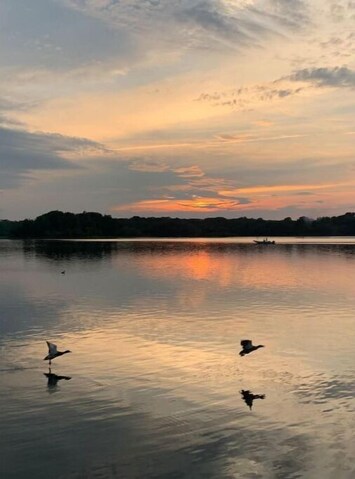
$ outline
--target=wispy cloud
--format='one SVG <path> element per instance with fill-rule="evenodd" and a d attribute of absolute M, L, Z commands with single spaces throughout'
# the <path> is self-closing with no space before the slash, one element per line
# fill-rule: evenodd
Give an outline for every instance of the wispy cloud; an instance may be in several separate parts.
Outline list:
<path fill-rule="evenodd" d="M 63 71 L 94 63 L 101 63 L 103 59 L 115 59 L 120 66 L 124 66 L 124 59 L 132 61 L 138 53 L 136 48 L 130 42 L 126 32 L 111 28 L 103 21 L 67 7 L 63 1 L 32 0 L 29 4 L 26 0 L 19 0 L 15 2 L 11 0 L 1 0 L 1 15 L 4 20 L 0 33 L 0 51 L 2 68 L 12 68 L 16 69 L 21 66 L 22 68 Z"/>
<path fill-rule="evenodd" d="M 166 162 L 159 160 L 152 159 L 146 158 L 141 158 L 136 160 L 131 160 L 129 164 L 129 169 L 134 171 L 159 173 L 164 172 L 169 170 L 169 166 Z"/>
<path fill-rule="evenodd" d="M 176 168 L 172 170 L 177 174 L 177 175 L 183 178 L 196 178 L 203 177 L 205 174 L 201 169 L 200 167 L 196 165 L 192 165 L 192 166 Z"/>
<path fill-rule="evenodd" d="M 206 0 L 202 2 L 198 0 L 182 0 L 178 2 L 168 2 L 143 0 L 129 0 L 125 2 L 84 0 L 66 0 L 66 4 L 77 10 L 98 18 L 117 28 L 127 28 L 136 35 L 144 37 L 148 43 L 157 45 L 158 33 L 160 38 L 159 44 L 161 48 L 168 45 L 170 49 L 174 44 L 181 49 L 190 48 L 211 49 L 230 48 L 237 49 L 259 44 L 261 40 L 269 35 L 280 35 L 280 28 L 302 28 L 308 21 L 308 9 L 302 0 L 293 0 L 292 4 L 287 0 Z"/>
<path fill-rule="evenodd" d="M 168 214 L 179 212 L 180 214 L 193 212 L 214 213 L 222 211 L 237 211 L 242 205 L 246 205 L 251 201 L 246 198 L 234 199 L 225 199 L 209 197 L 195 197 L 188 200 L 182 201 L 168 198 L 164 199 L 154 199 L 141 201 L 130 204 L 125 204 L 112 207 L 112 211 L 118 212 L 121 211 L 127 212 L 134 211 L 144 214 L 151 213 L 155 214 L 170 213 Z"/>
<path fill-rule="evenodd" d="M 268 128 L 274 125 L 274 122 L 271 121 L 266 119 L 259 119 L 261 120 L 256 120 L 252 123 L 257 126 Z"/>
<path fill-rule="evenodd" d="M 41 133 L 30 133 L 23 130 L 0 127 L 0 155 L 1 165 L 0 188 L 9 188 L 14 186 L 25 179 L 30 178 L 32 173 L 39 170 L 61 170 L 77 168 L 82 168 L 62 157 L 67 153 L 89 147 L 95 146 L 95 143 L 88 140 Z"/>
<path fill-rule="evenodd" d="M 227 106 L 237 110 L 244 110 L 265 103 L 270 103 L 276 100 L 283 100 L 301 93 L 305 92 L 311 88 L 319 88 L 323 87 L 336 88 L 355 88 L 355 71 L 345 66 L 336 66 L 334 67 L 314 67 L 297 70 L 290 74 L 279 78 L 269 83 L 259 84 L 222 91 L 217 91 L 210 93 L 202 93 L 194 100 L 208 102 L 216 106 Z"/>
<path fill-rule="evenodd" d="M 315 68 L 308 68 L 296 71 L 287 77 L 286 78 L 292 81 L 309 83 L 317 87 L 336 87 L 355 88 L 355 71 L 345 66 L 339 67 L 337 66 L 332 68 L 323 67 Z"/>
<path fill-rule="evenodd" d="M 266 185 L 248 187 L 244 188 L 238 188 L 231 190 L 224 190 L 220 192 L 222 194 L 226 196 L 233 196 L 237 194 L 254 194 L 277 193 L 285 193 L 297 192 L 301 190 L 309 189 L 314 190 L 326 190 L 336 188 L 340 188 L 346 186 L 355 186 L 355 181 L 349 182 L 336 183 L 308 184 L 303 184 L 295 185 L 291 184 L 287 185 L 280 185 L 264 186 Z"/>
<path fill-rule="evenodd" d="M 252 85 L 248 87 L 242 87 L 218 92 L 208 93 L 202 93 L 194 100 L 208 102 L 215 106 L 223 106 L 242 111 L 252 108 L 264 103 L 270 103 L 274 101 L 278 101 L 295 95 L 301 93 L 305 88 L 300 86 L 295 87 L 290 84 L 289 78 L 284 79 L 279 79 L 274 82 L 263 84 Z"/>
<path fill-rule="evenodd" d="M 295 134 L 270 136 L 250 134 L 221 134 L 216 136 L 217 139 L 224 143 L 240 143 L 259 142 L 263 142 L 285 140 L 295 138 L 301 138 L 307 136 L 300 134 Z"/>

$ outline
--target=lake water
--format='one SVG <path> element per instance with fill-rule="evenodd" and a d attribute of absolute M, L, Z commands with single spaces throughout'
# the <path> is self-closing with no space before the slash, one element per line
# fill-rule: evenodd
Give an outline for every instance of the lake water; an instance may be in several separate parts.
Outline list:
<path fill-rule="evenodd" d="M 300 239 L 282 238 L 273 246 L 258 246 L 245 239 L 157 241 L 0 241 L 0 392 L 0 478 L 5 479 L 177 478 L 314 479 L 355 478 L 355 238 Z M 50 374 L 43 358 L 47 353 L 46 339 L 72 352 L 54 360 Z M 240 340 L 246 338 L 267 346 L 244 357 L 238 356 Z"/>

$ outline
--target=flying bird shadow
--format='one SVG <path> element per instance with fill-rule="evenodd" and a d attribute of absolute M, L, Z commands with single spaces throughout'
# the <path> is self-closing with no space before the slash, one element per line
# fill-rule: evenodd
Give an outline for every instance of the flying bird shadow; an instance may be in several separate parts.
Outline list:
<path fill-rule="evenodd" d="M 265 399 L 265 394 L 253 394 L 251 391 L 247 390 L 241 390 L 240 393 L 244 402 L 246 403 L 250 410 L 252 410 L 253 402 L 254 400 L 259 399 Z"/>

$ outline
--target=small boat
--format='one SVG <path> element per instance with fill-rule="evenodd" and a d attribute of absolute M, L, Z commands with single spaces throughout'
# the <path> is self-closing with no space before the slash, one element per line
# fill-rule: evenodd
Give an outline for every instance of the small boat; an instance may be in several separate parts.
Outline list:
<path fill-rule="evenodd" d="M 267 239 L 266 237 L 265 239 L 261 240 L 254 240 L 254 243 L 260 245 L 275 245 L 275 241 L 273 239 L 272 241 Z"/>

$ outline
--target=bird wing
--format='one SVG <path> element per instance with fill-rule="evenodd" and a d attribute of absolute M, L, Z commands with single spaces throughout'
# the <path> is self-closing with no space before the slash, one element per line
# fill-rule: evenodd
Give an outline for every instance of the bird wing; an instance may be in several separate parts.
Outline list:
<path fill-rule="evenodd" d="M 49 342 L 50 341 L 46 341 L 48 346 L 49 352 L 49 354 L 56 354 L 57 352 L 57 345 L 54 344 Z"/>
<path fill-rule="evenodd" d="M 248 348 L 252 346 L 252 341 L 250 340 L 241 340 L 241 343 L 240 343 L 243 348 Z"/>

